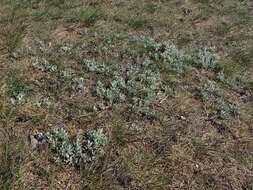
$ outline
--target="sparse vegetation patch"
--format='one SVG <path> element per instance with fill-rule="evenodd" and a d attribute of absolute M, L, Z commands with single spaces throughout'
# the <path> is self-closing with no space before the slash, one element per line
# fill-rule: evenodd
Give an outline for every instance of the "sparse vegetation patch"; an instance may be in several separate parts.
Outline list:
<path fill-rule="evenodd" d="M 69 138 L 69 134 L 63 129 L 55 129 L 49 132 L 43 133 L 39 133 L 37 136 L 38 140 L 48 144 L 54 155 L 53 159 L 57 163 L 61 161 L 68 164 L 75 166 L 88 162 L 92 161 L 96 159 L 100 156 L 104 154 L 103 147 L 108 143 L 107 137 L 103 133 L 102 127 L 101 129 L 89 131 L 88 133 L 79 135 L 72 139 Z"/>
<path fill-rule="evenodd" d="M 253 68 L 252 59 L 253 29 L 251 24 L 251 0 L 236 1 L 206 0 L 135 1 L 75 0 L 2 0 L 0 6 L 0 189 L 7 190 L 50 189 L 113 189 L 223 189 L 240 190 L 253 189 L 252 163 L 253 83 Z"/>

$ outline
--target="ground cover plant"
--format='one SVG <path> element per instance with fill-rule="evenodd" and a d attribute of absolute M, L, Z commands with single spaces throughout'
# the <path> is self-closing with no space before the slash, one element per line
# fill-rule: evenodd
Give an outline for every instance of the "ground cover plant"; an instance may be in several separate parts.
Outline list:
<path fill-rule="evenodd" d="M 230 0 L 224 1 L 193 0 L 185 1 L 172 0 L 168 1 L 156 1 L 52 0 L 1 0 L 0 6 L 0 189 L 12 189 L 155 189 L 229 189 L 240 190 L 253 189 L 253 24 L 252 0 L 234 1 Z"/>

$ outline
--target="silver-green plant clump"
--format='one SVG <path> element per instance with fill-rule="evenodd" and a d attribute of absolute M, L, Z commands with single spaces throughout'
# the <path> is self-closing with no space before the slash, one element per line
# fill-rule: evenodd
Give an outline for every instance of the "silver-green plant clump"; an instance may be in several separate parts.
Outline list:
<path fill-rule="evenodd" d="M 188 63 L 192 64 L 192 65 L 206 69 L 214 69 L 219 63 L 219 57 L 213 54 L 216 50 L 216 48 L 214 47 L 205 47 L 201 49 L 199 49 L 190 53 L 185 52 L 182 50 L 177 49 L 176 46 L 167 42 L 158 43 L 154 39 L 150 38 L 140 37 L 142 38 L 133 37 L 131 41 L 133 43 L 138 44 L 139 47 L 146 50 L 145 51 L 150 57 L 152 59 L 156 61 L 162 61 L 164 67 L 169 70 L 173 71 L 177 73 L 183 73 Z"/>
<path fill-rule="evenodd" d="M 136 44 L 141 48 L 145 50 L 146 54 L 147 53 L 151 60 L 157 61 L 161 61 L 163 65 L 166 69 L 180 74 L 184 72 L 185 68 L 185 63 L 186 61 L 191 59 L 191 56 L 183 51 L 176 48 L 176 46 L 167 42 L 157 43 L 154 39 L 150 38 L 140 37 L 142 38 L 133 37 L 131 41 L 129 42 Z"/>
<path fill-rule="evenodd" d="M 229 115 L 230 114 L 234 116 L 240 115 L 239 114 L 240 112 L 238 107 L 232 103 L 229 102 L 224 100 L 224 98 L 222 98 L 222 92 L 221 88 L 217 87 L 216 87 L 215 83 L 211 82 L 208 83 L 199 88 L 199 94 L 203 101 L 212 107 L 215 110 L 216 116 L 217 114 L 220 119 L 227 119 Z"/>
<path fill-rule="evenodd" d="M 96 94 L 99 97 L 106 103 L 106 101 L 109 106 L 113 106 L 117 104 L 126 103 L 133 109 L 138 112 L 138 107 L 148 107 L 152 101 L 160 97 L 165 93 L 161 90 L 164 90 L 161 78 L 161 75 L 158 69 L 152 66 L 151 61 L 147 59 L 142 62 L 135 64 L 127 64 L 123 66 L 117 65 L 118 64 L 105 66 L 106 64 L 88 60 L 84 60 L 84 66 L 87 71 L 91 72 L 108 77 L 109 83 L 104 83 L 100 81 L 97 81 Z M 106 106 L 100 106 L 102 110 Z"/>
<path fill-rule="evenodd" d="M 219 61 L 219 57 L 214 55 L 214 53 L 216 49 L 215 47 L 205 47 L 201 49 L 200 49 L 192 54 L 191 59 L 192 59 L 192 63 L 197 66 L 206 69 L 213 69 L 218 65 Z"/>
<path fill-rule="evenodd" d="M 102 127 L 101 129 L 89 131 L 89 132 L 79 135 L 72 139 L 70 138 L 68 133 L 63 129 L 54 129 L 50 132 L 40 133 L 37 135 L 37 139 L 43 143 L 48 144 L 51 150 L 54 154 L 53 158 L 56 163 L 61 161 L 65 163 L 73 166 L 77 166 L 81 163 L 85 163 L 93 161 L 104 154 L 103 148 L 107 145 L 108 141 L 107 137 L 103 133 Z"/>
<path fill-rule="evenodd" d="M 122 66 L 120 63 L 116 63 L 96 62 L 98 61 L 84 59 L 83 64 L 86 71 L 94 73 L 98 75 L 102 75 L 106 82 L 101 81 L 97 81 L 97 86 L 95 90 L 97 96 L 100 97 L 105 105 L 109 105 L 109 107 L 125 103 L 129 106 L 130 110 L 144 114 L 151 113 L 150 107 L 151 103 L 156 101 L 165 96 L 169 88 L 169 86 L 164 85 L 162 81 L 162 73 L 164 72 L 171 71 L 177 74 L 181 74 L 185 72 L 186 67 L 190 64 L 201 67 L 205 69 L 214 68 L 218 63 L 218 58 L 211 53 L 216 49 L 214 48 L 205 48 L 192 53 L 187 53 L 181 50 L 177 49 L 175 45 L 166 42 L 158 43 L 153 38 L 137 37 L 132 37 L 129 42 L 129 45 L 126 50 L 130 54 L 130 57 L 135 57 L 135 63 L 128 62 Z M 145 54 L 145 58 L 143 59 L 134 56 L 130 53 L 135 51 L 135 49 Z M 161 64 L 162 68 L 157 68 L 157 61 Z"/>

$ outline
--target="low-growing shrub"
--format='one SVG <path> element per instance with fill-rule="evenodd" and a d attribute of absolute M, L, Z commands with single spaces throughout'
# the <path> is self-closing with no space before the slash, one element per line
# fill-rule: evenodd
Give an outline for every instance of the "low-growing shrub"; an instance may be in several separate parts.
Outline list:
<path fill-rule="evenodd" d="M 134 37 L 130 40 L 130 44 L 137 47 L 137 49 L 141 49 L 142 51 L 143 52 L 149 54 L 150 58 L 157 61 L 161 60 L 163 64 L 166 69 L 174 71 L 178 73 L 183 73 L 186 65 L 190 63 L 194 66 L 195 66 L 206 69 L 213 69 L 218 65 L 219 61 L 219 57 L 215 55 L 214 54 L 214 53 L 216 49 L 215 47 L 205 47 L 189 53 L 185 52 L 182 50 L 176 49 L 178 48 L 174 45 L 166 42 L 159 43 L 154 40 L 155 39 L 150 38 L 140 37 L 142 38 Z"/>
<path fill-rule="evenodd" d="M 208 69 L 213 69 L 218 65 L 219 61 L 219 57 L 213 54 L 216 49 L 215 47 L 205 47 L 202 49 L 200 49 L 192 53 L 191 60 L 192 58 L 191 62 L 195 65 L 201 68 Z"/>
<path fill-rule="evenodd" d="M 239 115 L 239 108 L 234 104 L 228 102 L 230 101 L 225 101 L 223 97 L 222 96 L 222 92 L 221 88 L 217 87 L 216 87 L 215 83 L 210 82 L 206 84 L 198 89 L 199 90 L 199 94 L 205 104 L 214 109 L 214 113 L 221 119 L 227 119 L 229 115 L 229 114 L 233 116 Z"/>
<path fill-rule="evenodd" d="M 99 97 L 108 102 L 110 106 L 116 106 L 116 105 L 124 102 L 128 104 L 131 108 L 138 112 L 141 107 L 148 107 L 152 101 L 156 99 L 161 97 L 164 93 L 163 85 L 162 84 L 161 75 L 158 69 L 153 67 L 150 60 L 146 60 L 141 63 L 134 65 L 128 64 L 124 66 L 120 66 L 119 64 L 112 65 L 108 65 L 108 66 L 104 63 L 95 62 L 95 61 L 84 60 L 84 66 L 87 71 L 102 75 L 108 78 L 109 83 L 104 83 L 100 81 L 97 82 L 96 92 L 95 95 Z M 99 110 L 105 108 L 105 106 L 100 106 Z"/>
<path fill-rule="evenodd" d="M 103 149 L 105 145 L 107 145 L 108 141 L 107 137 L 103 133 L 102 127 L 101 129 L 89 131 L 89 132 L 76 136 L 76 138 L 72 139 L 69 138 L 69 134 L 63 129 L 54 129 L 50 132 L 40 133 L 37 135 L 37 139 L 42 142 L 48 144 L 50 148 L 54 154 L 53 158 L 55 162 L 61 161 L 65 163 L 74 166 L 78 166 L 81 162 L 85 163 L 93 161 L 105 153 Z"/>

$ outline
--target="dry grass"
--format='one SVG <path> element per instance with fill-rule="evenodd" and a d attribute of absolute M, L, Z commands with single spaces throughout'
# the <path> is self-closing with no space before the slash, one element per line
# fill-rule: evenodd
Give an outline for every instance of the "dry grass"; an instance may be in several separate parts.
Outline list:
<path fill-rule="evenodd" d="M 101 0 L 92 1 L 82 0 L 11 1 L 3 0 L 0 4 L 0 176 L 0 189 L 140 189 L 229 189 L 240 190 L 253 189 L 253 61 L 253 42 L 252 11 L 249 7 L 251 1 L 202 1 L 198 0 L 178 1 L 114 1 L 110 2 Z M 116 96 L 120 93 L 126 94 L 126 100 L 119 103 L 110 103 L 106 96 L 100 97 L 96 94 L 98 80 L 108 89 L 117 71 L 122 78 L 127 75 L 118 68 L 127 68 L 125 72 L 145 61 L 149 57 L 148 50 L 138 41 L 134 41 L 133 37 L 152 37 L 157 42 L 168 42 L 187 52 L 200 49 L 206 46 L 217 46 L 214 54 L 221 56 L 218 66 L 213 69 L 205 69 L 199 65 L 187 62 L 183 71 L 166 67 L 161 59 L 155 60 L 152 56 L 150 69 L 158 70 L 161 75 L 161 82 L 159 88 L 163 91 L 162 95 L 151 98 L 148 112 L 145 106 L 138 112 L 131 107 L 132 96 L 143 97 L 144 91 L 133 92 L 137 84 L 149 88 L 148 84 L 135 79 L 135 86 L 126 93 L 123 89 L 116 91 Z M 52 160 L 53 154 L 47 146 L 40 146 L 33 151 L 29 143 L 28 136 L 48 131 L 55 128 L 63 128 L 74 137 L 82 130 L 86 132 L 93 129 L 102 128 L 110 141 L 105 150 L 105 155 L 90 163 L 82 164 L 76 168 L 61 163 L 55 164 Z M 103 63 L 114 71 L 107 75 L 105 71 L 91 72 L 84 66 L 83 59 Z M 221 95 L 212 100 L 213 92 L 206 92 L 208 100 L 200 94 L 209 82 L 221 89 Z M 221 70 L 224 74 L 226 81 L 217 78 Z M 78 82 L 81 77 L 84 82 Z"/>

